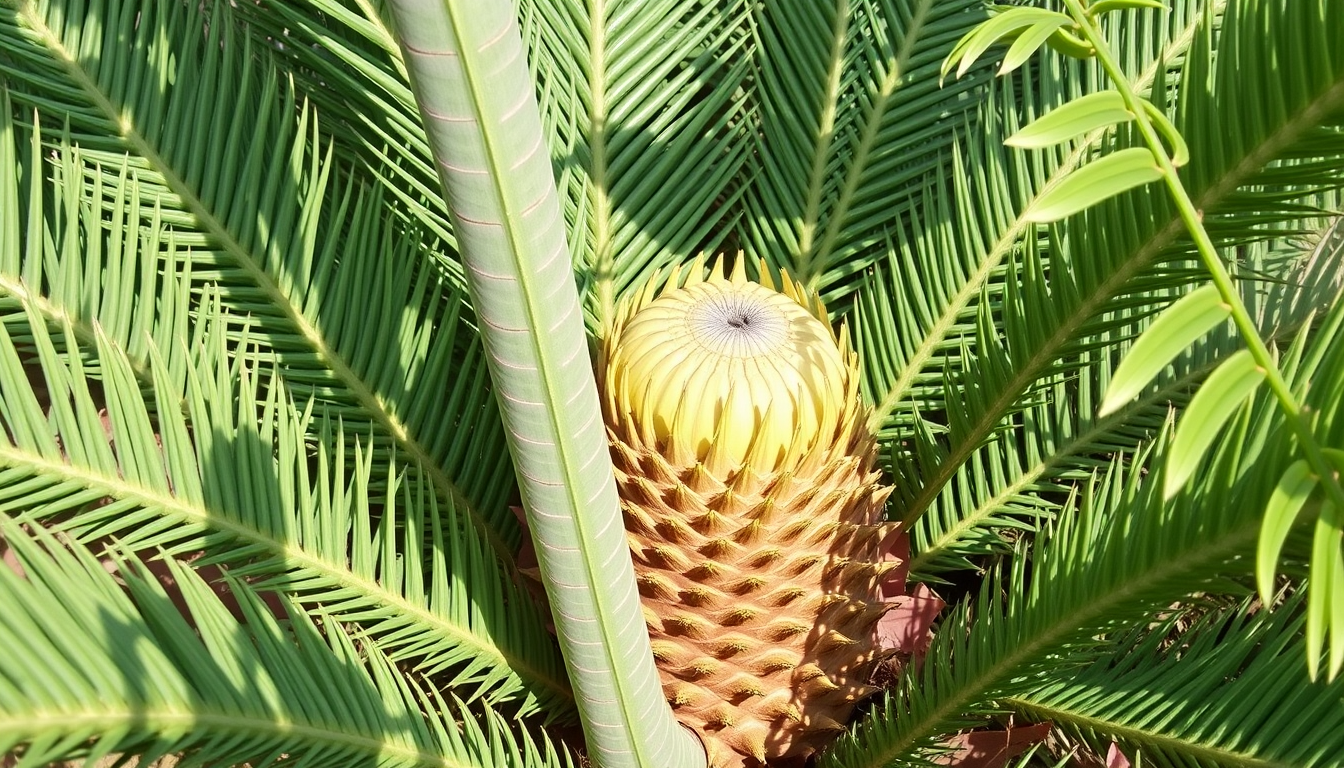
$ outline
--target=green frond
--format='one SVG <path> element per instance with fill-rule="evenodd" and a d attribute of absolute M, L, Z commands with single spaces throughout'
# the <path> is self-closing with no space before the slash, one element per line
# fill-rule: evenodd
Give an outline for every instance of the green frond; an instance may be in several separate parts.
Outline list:
<path fill-rule="evenodd" d="M 120 274 L 95 275 L 100 267 L 70 230 L 59 260 L 41 253 L 43 224 L 59 232 L 59 211 L 30 209 L 22 214 L 32 225 L 20 273 L 26 289 L 85 327 L 104 316 L 81 314 L 99 278 L 124 280 L 112 293 L 131 291 L 138 274 L 158 273 L 163 250 L 190 263 L 191 293 L 216 285 L 231 315 L 251 318 L 251 338 L 278 359 L 287 382 L 299 398 L 316 397 L 349 423 L 370 423 L 381 459 L 395 452 L 436 487 L 442 504 L 453 504 L 480 526 L 501 556 L 511 558 L 520 534 L 507 506 L 511 488 L 503 437 L 477 338 L 462 315 L 462 297 L 438 269 L 420 259 L 422 236 L 383 216 L 387 188 L 335 163 L 311 108 L 303 105 L 266 50 L 237 35 L 224 6 L 205 13 L 187 4 L 112 0 L 93 14 L 67 15 L 61 4 L 7 3 L 0 7 L 0 46 L 5 52 L 4 77 L 20 123 L 35 115 L 47 129 L 65 124 L 69 140 L 43 145 L 63 156 L 78 151 L 72 169 L 60 184 L 83 186 L 81 206 L 122 206 L 111 219 L 157 227 L 163 240 L 144 244 Z M 27 160 L 31 180 L 45 174 L 36 149 Z M 127 178 L 126 184 L 93 186 L 101 168 L 104 176 Z M 178 343 L 160 346 L 170 360 L 178 354 Z M 58 264 L 64 283 L 48 273 Z M 119 185 L 127 195 L 107 200 Z M 89 21 L 106 18 L 107 29 Z"/>
<path fill-rule="evenodd" d="M 1016 77 L 995 79 L 980 113 L 959 133 L 965 138 L 950 147 L 935 178 L 899 209 L 901 225 L 891 228 L 865 288 L 856 295 L 855 334 L 866 338 L 866 393 L 875 407 L 873 426 L 891 435 L 899 431 L 911 408 L 942 410 L 942 370 L 958 366 L 962 340 L 974 337 L 978 303 L 985 294 L 992 300 L 1003 291 L 1007 260 L 1039 238 L 1039 232 L 1019 216 L 1033 198 L 1085 159 L 1088 145 L 1102 137 L 1097 133 L 1065 156 L 1010 151 L 1001 144 L 1021 123 L 1095 87 L 1100 73 L 1046 57 L 1038 73 L 1029 70 Z M 1118 46 L 1132 62 L 1135 88 L 1144 93 L 1166 84 L 1172 63 L 1183 59 L 1199 28 L 1200 14 L 1193 3 L 1176 3 L 1172 13 L 1164 17 L 1142 14 L 1117 30 L 1123 37 Z"/>
<path fill-rule="evenodd" d="M 534 722 L 574 717 L 573 693 L 543 614 L 516 581 L 518 491 L 466 277 L 422 117 L 384 0 L 0 0 L 0 555 L 0 757 L 26 766 L 113 754 L 184 755 L 189 764 L 573 765 Z M 1308 681 L 1302 611 L 1316 504 L 1308 503 L 1282 554 L 1286 600 L 1266 608 L 1247 599 L 1265 502 L 1297 445 L 1265 393 L 1237 412 L 1181 494 L 1161 500 L 1169 429 L 1207 374 L 1241 343 L 1221 328 L 1176 360 L 1124 409 L 1096 415 L 1117 363 L 1158 312 L 1205 279 L 1174 209 L 1156 187 L 1127 194 L 1045 227 L 1024 213 L 1073 171 L 1136 140 L 1127 124 L 1042 152 L 1006 148 L 1002 140 L 1032 119 L 1109 83 L 1095 63 L 1042 53 L 1008 78 L 991 77 L 999 45 L 963 78 L 938 81 L 944 55 L 992 9 L 983 0 L 520 0 L 502 7 L 517 17 L 546 135 L 500 154 L 549 159 L 590 334 L 599 333 L 616 304 L 660 270 L 708 251 L 793 273 L 850 324 L 892 494 L 887 515 L 908 525 L 911 574 L 953 601 L 921 662 L 908 665 L 819 763 L 834 768 L 929 764 L 951 736 L 1004 715 L 1054 723 L 1065 739 L 1101 753 L 1113 741 L 1152 766 L 1333 766 L 1344 752 L 1340 682 Z M 1134 88 L 1177 124 L 1193 155 L 1180 174 L 1325 446 L 1344 448 L 1344 5 L 1326 0 L 1164 0 L 1165 8 L 1106 13 L 1102 26 Z"/>
<path fill-rule="evenodd" d="M 1046 668 L 1054 674 L 1089 661 L 1104 650 L 1097 636 L 1124 627 L 1124 621 L 1141 619 L 1147 610 L 1193 592 L 1253 546 L 1258 522 L 1252 513 L 1233 521 L 1227 515 L 1193 524 L 1191 510 L 1167 511 L 1138 482 L 1139 473 L 1126 471 L 1117 464 L 1085 494 L 1079 508 L 1060 515 L 1055 530 L 1037 535 L 1035 547 L 1020 545 L 1008 574 L 991 574 L 976 599 L 955 609 L 943 622 L 921 668 L 906 675 L 883 699 L 872 715 L 828 752 L 824 765 L 853 767 L 910 764 L 956 731 L 982 724 L 999 708 L 994 701 L 1028 686 Z M 1160 540 L 1168 543 L 1158 551 L 1168 560 L 1146 554 L 1135 558 L 1132 547 L 1156 546 Z"/>
<path fill-rule="evenodd" d="M 245 581 L 226 575 L 229 604 L 190 568 L 171 558 L 148 564 L 122 551 L 96 554 L 83 546 L 0 516 L 0 542 L 14 557 L 19 572 L 0 564 L 0 644 L 0 750 L 25 767 L 78 758 L 93 760 L 111 754 L 136 754 L 145 762 L 179 753 L 188 764 L 263 764 L 282 755 L 297 766 L 561 766 L 558 754 L 545 735 L 507 722 L 487 708 L 470 709 L 397 672 L 392 659 L 329 617 L 312 618 L 292 602 L 268 603 Z M 171 580 L 175 595 L 165 590 L 163 580 Z"/>
<path fill-rule="evenodd" d="M 8 202 L 3 220 L 33 223 L 37 238 L 16 227 L 8 230 L 9 238 L 0 251 L 0 317 L 20 345 L 32 346 L 26 330 L 29 306 L 55 326 L 68 326 L 88 349 L 95 346 L 95 323 L 128 352 L 138 376 L 147 376 L 148 344 L 169 348 L 192 335 L 190 312 L 193 302 L 189 249 L 180 247 L 164 222 L 161 209 L 141 197 L 141 188 L 124 161 L 117 167 L 89 166 L 69 144 L 48 167 L 39 160 L 44 149 L 39 132 L 31 131 L 25 142 L 12 121 L 9 92 L 0 86 L 0 192 Z M 182 381 L 189 360 L 174 357 L 171 378 Z M 96 376 L 97 360 L 91 357 L 84 361 Z M 96 209 L 105 206 L 109 209 L 106 221 Z M 50 173 L 51 184 L 42 183 L 44 173 Z M 55 226 L 43 227 L 47 219 Z"/>
<path fill-rule="evenodd" d="M 749 166 L 749 192 L 743 201 L 742 246 L 753 261 L 762 257 L 776 269 L 787 269 L 836 304 L 857 288 L 866 269 L 882 252 L 882 240 L 902 202 L 915 193 L 953 137 L 949 129 L 975 104 L 967 95 L 982 85 L 974 78 L 939 86 L 938 63 L 951 44 L 981 19 L 979 1 L 935 2 L 928 0 L 829 0 L 821 3 L 789 2 L 763 4 L 757 12 L 755 58 L 760 139 Z"/>
<path fill-rule="evenodd" d="M 297 89 L 322 117 L 334 155 L 345 165 L 364 168 L 370 179 L 383 187 L 387 206 L 412 229 L 421 228 L 434 236 L 422 245 L 425 257 L 435 259 L 456 282 L 463 280 L 451 223 L 438 191 L 438 179 L 405 67 L 389 21 L 380 4 L 334 0 L 305 0 L 238 4 L 229 20 L 237 24 L 239 33 L 248 35 L 257 47 L 271 50 L 275 59 L 286 64 Z"/>
<path fill-rule="evenodd" d="M 1024 406 L 1051 375 L 1072 370 L 1078 354 L 1164 304 L 1200 274 L 1187 266 L 1188 243 L 1170 205 L 1158 195 L 1127 194 L 1039 233 L 1019 229 L 1015 218 L 994 247 L 1006 254 L 1022 246 L 1019 237 L 1025 233 L 1042 255 L 1036 268 L 1028 258 L 1017 261 L 1035 272 L 1009 268 L 1002 298 L 976 312 L 976 327 L 962 342 L 976 351 L 945 384 L 947 433 L 938 452 L 914 451 L 917 483 L 895 503 L 894 516 L 911 521 L 923 513 L 956 474 L 960 466 L 1006 425 L 1004 419 Z M 1304 99 L 1278 112 L 1282 119 L 1238 133 L 1237 160 L 1225 158 L 1226 137 L 1185 133 L 1196 154 L 1190 168 L 1206 168 L 1195 189 L 1208 229 L 1224 245 L 1251 243 L 1290 234 L 1320 214 L 1311 201 L 1341 184 L 1337 168 L 1344 149 L 1334 123 L 1338 116 L 1334 106 L 1344 91 L 1288 67 L 1265 70 L 1265 77 L 1253 87 L 1223 68 L 1225 76 L 1204 89 L 1184 87 L 1181 102 L 1201 102 L 1204 110 L 1224 109 L 1220 95 L 1237 90 L 1241 99 L 1257 93 L 1267 106 L 1288 95 Z M 1294 38 L 1260 34 L 1251 28 L 1225 23 L 1217 37 L 1237 36 L 1238 45 L 1300 51 L 1313 68 L 1333 72 L 1329 83 L 1344 78 L 1344 60 L 1334 61 L 1328 40 L 1307 50 Z M 879 406 L 876 423 L 892 428 L 893 387 L 875 388 Z M 1186 62 L 1208 61 L 1213 55 L 1212 42 L 1196 40 Z M 1278 164 L 1290 162 L 1301 183 L 1291 187 L 1283 185 Z M 905 368 L 897 382 L 911 396 L 918 369 Z M 1187 82 L 1201 82 L 1196 63 L 1186 63 Z M 1306 79 L 1320 85 L 1309 93 L 1295 86 Z M 998 154 L 996 138 L 989 139 L 983 155 Z M 973 167 L 998 167 L 1006 161 L 987 160 Z M 1344 26 L 1327 20 L 1323 26 L 1338 32 Z M 920 462 L 919 456 L 936 456 L 934 463 Z M 1222 168 L 1221 174 L 1207 175 L 1210 167 Z"/>
<path fill-rule="evenodd" d="M 1093 664 L 1112 649 L 1105 636 L 1150 622 L 1153 614 L 1197 592 L 1225 592 L 1231 578 L 1246 580 L 1251 576 L 1261 512 L 1277 477 L 1291 460 L 1292 437 L 1269 393 L 1262 393 L 1231 429 L 1218 437 L 1212 457 L 1189 491 L 1164 503 L 1161 488 L 1161 450 L 1145 450 L 1129 463 L 1119 459 L 1083 493 L 1077 508 L 1064 511 L 1028 545 L 1021 543 L 1005 574 L 991 573 L 976 597 L 946 618 L 921 666 L 886 694 L 872 715 L 827 753 L 825 765 L 858 768 L 914 761 L 948 735 L 1001 710 L 997 702 L 1046 684 L 1071 666 Z M 1319 334 L 1309 343 L 1301 336 L 1283 360 L 1286 375 L 1300 387 L 1311 380 L 1311 406 L 1324 409 L 1317 430 L 1325 442 L 1336 445 L 1344 436 L 1344 421 L 1336 393 L 1344 387 L 1344 303 L 1333 305 Z M 1151 445 L 1163 446 L 1166 433 Z"/>
<path fill-rule="evenodd" d="M 742 93 L 748 70 L 745 4 L 671 0 L 656 6 L 598 2 L 578 12 L 564 1 L 530 0 L 517 6 L 564 210 L 573 259 L 588 296 L 589 326 L 600 324 L 614 301 L 657 270 L 717 247 L 730 225 L 739 171 L 746 157 L 749 116 Z M 309 82 L 305 90 L 322 112 L 352 129 L 334 140 L 365 160 L 411 217 L 450 243 L 451 225 L 437 194 L 437 175 L 399 52 L 387 46 L 389 29 L 372 7 L 353 9 L 331 0 L 255 5 L 241 12 L 254 39 L 281 41 L 281 52 Z"/>
<path fill-rule="evenodd" d="M 0 508 L 24 521 L 43 522 L 89 541 L 110 536 L 132 550 L 162 549 L 181 556 L 200 553 L 199 565 L 222 564 L 268 588 L 285 592 L 306 607 L 362 627 L 363 633 L 400 664 L 451 685 L 458 695 L 564 717 L 573 703 L 559 656 L 539 614 L 453 506 L 442 506 L 423 475 L 377 461 L 371 443 L 311 399 L 296 409 L 274 363 L 261 371 L 226 341 L 230 321 L 215 313 L 199 347 L 200 362 L 187 371 L 185 388 L 171 380 L 169 368 L 151 347 L 148 394 L 123 353 L 96 329 L 100 389 L 92 391 L 77 340 L 69 328 L 51 337 L 42 318 L 30 313 L 26 331 L 35 352 L 30 357 L 0 328 Z M 381 491 L 371 487 L 372 476 L 387 472 Z"/>
<path fill-rule="evenodd" d="M 749 51 L 745 27 L 749 4 L 738 1 L 662 0 L 655 2 L 596 2 L 578 6 L 556 0 L 525 0 L 520 10 L 546 126 L 555 133 L 559 183 L 569 223 L 569 238 L 584 286 L 591 323 L 605 322 L 619 297 L 639 288 L 656 271 L 716 248 L 730 227 L 737 192 L 732 188 L 746 157 L 750 115 L 743 97 Z"/>
<path fill-rule="evenodd" d="M 1301 600 L 1293 598 L 1269 611 L 1243 604 L 1235 610 L 1210 613 L 1182 632 L 1171 619 L 1119 643 L 1117 649 L 1076 674 L 1047 682 L 1036 689 L 1001 701 L 1005 708 L 1033 722 L 1050 722 L 1102 753 L 1113 740 L 1146 765 L 1165 766 L 1334 766 L 1344 751 L 1344 683 L 1309 680 L 1301 660 L 1306 653 Z"/>
<path fill-rule="evenodd" d="M 1035 530 L 1039 519 L 1051 517 L 1059 508 L 1052 499 L 1066 499 L 1072 486 L 1115 457 L 1134 454 L 1163 427 L 1171 408 L 1183 408 L 1193 390 L 1224 358 L 1242 347 L 1241 338 L 1225 329 L 1181 357 L 1141 398 L 1116 412 L 1100 418 L 1096 410 L 1116 361 L 1128 346 L 1130 333 L 1122 328 L 1074 357 L 1070 370 L 1056 374 L 1047 385 L 1037 387 L 1022 410 L 1007 417 L 1009 428 L 1003 429 L 972 454 L 912 528 L 911 573 L 917 578 L 935 578 L 938 572 L 973 567 L 969 558 L 1003 552 L 1010 546 L 1002 534 L 1021 529 Z M 1242 249 L 1247 279 L 1241 282 L 1246 303 L 1257 310 L 1259 325 L 1269 341 L 1287 343 L 1310 315 L 1338 302 L 1344 266 L 1331 222 L 1321 241 L 1287 238 L 1271 243 L 1251 244 Z M 900 477 L 909 460 L 898 456 L 893 473 Z"/>

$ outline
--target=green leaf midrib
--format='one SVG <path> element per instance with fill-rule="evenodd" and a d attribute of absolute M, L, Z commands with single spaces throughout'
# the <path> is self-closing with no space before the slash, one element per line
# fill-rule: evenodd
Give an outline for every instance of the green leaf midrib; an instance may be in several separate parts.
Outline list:
<path fill-rule="evenodd" d="M 69 313 L 64 305 L 53 301 L 48 297 L 30 290 L 22 280 L 16 280 L 5 274 L 0 272 L 0 295 L 8 295 L 17 300 L 22 306 L 30 308 L 39 315 L 63 328 L 69 328 L 80 342 L 91 348 L 96 347 L 98 340 L 98 334 L 92 324 L 85 322 L 83 318 Z M 152 375 L 145 361 L 136 358 L 109 337 L 103 336 L 107 343 L 112 344 L 122 350 L 132 371 L 138 379 L 147 384 L 152 383 Z"/>
<path fill-rule="evenodd" d="M 797 269 L 799 277 L 813 287 L 820 274 L 817 264 L 814 241 L 820 218 L 821 199 L 823 195 L 828 157 L 833 140 L 845 61 L 845 50 L 848 37 L 849 3 L 845 0 L 836 0 L 832 26 L 831 54 L 827 69 L 827 81 L 808 181 L 804 212 L 798 239 Z"/>
<path fill-rule="evenodd" d="M 1220 766 L 1243 768 L 1300 768 L 1300 764 L 1263 759 L 1235 751 L 1172 736 L 1155 730 L 1139 728 L 1112 720 L 1086 715 L 1074 709 L 1032 701 L 1029 695 L 1001 698 L 1005 705 L 1025 715 L 1033 722 L 1051 722 L 1055 724 L 1070 724 L 1082 729 L 1095 731 L 1133 743 L 1156 745 L 1169 753 L 1180 755 L 1199 764 L 1206 762 Z"/>
<path fill-rule="evenodd" d="M 951 330 L 959 325 L 959 319 L 966 309 L 981 294 L 982 287 L 999 267 L 1003 259 L 1012 252 L 1015 243 L 1032 225 L 1019 214 L 1008 228 L 1001 234 L 976 271 L 970 274 L 964 285 L 946 304 L 943 311 L 905 363 L 900 375 L 877 402 L 870 415 L 869 428 L 878 433 L 897 406 L 907 395 L 925 368 L 925 364 L 937 354 Z M 1108 128 L 1097 130 L 1082 138 L 1076 147 L 1059 165 L 1033 197 L 1039 198 L 1053 189 L 1086 158 L 1088 149 L 1105 135 Z M 1133 81 L 1134 90 L 1141 91 L 1151 86 L 1172 56 L 1188 48 L 1193 41 L 1200 24 L 1194 23 L 1188 26 L 1159 57 L 1152 62 L 1147 70 Z M 1031 209 L 1028 203 L 1022 211 Z"/>
<path fill-rule="evenodd" d="M 607 86 L 607 0 L 594 0 L 588 3 L 588 116 L 586 142 L 590 158 L 588 199 L 591 207 L 593 248 L 590 259 L 594 267 L 594 284 L 598 298 L 601 322 L 609 322 L 615 315 L 615 301 L 616 261 L 612 246 L 613 230 L 608 159 L 606 90 Z"/>
<path fill-rule="evenodd" d="M 496 668 L 512 670 L 525 687 L 529 684 L 540 686 L 553 694 L 557 700 L 573 700 L 567 681 L 560 681 L 542 673 L 527 661 L 498 646 L 485 644 L 477 635 L 399 594 L 385 590 L 377 580 L 360 577 L 343 564 L 334 563 L 224 516 L 212 514 L 208 508 L 191 506 L 180 498 L 61 462 L 11 446 L 0 445 L 0 465 L 28 469 L 34 474 L 96 491 L 113 498 L 132 501 L 146 509 L 154 509 L 230 535 L 242 542 L 260 546 L 272 553 L 276 562 L 285 564 L 285 570 L 305 570 L 365 596 L 414 620 L 461 647 L 471 649 L 480 659 L 487 660 Z"/>
<path fill-rule="evenodd" d="M 821 241 L 815 249 L 813 262 L 816 266 L 811 286 L 814 290 L 832 255 L 864 174 L 884 118 L 924 27 L 925 18 L 932 5 L 932 0 L 922 0 L 911 15 L 910 27 L 903 38 L 901 50 L 886 72 L 864 122 L 859 143 L 853 158 L 847 165 L 846 175 L 838 198 L 829 216 Z"/>
<path fill-rule="evenodd" d="M 186 206 L 187 210 L 236 262 L 292 324 L 320 358 L 326 362 L 333 377 L 349 390 L 357 402 L 406 454 L 414 459 L 413 463 L 454 506 L 471 520 L 504 564 L 513 564 L 513 551 L 481 514 L 476 505 L 446 473 L 397 416 L 383 407 L 385 402 L 326 342 L 323 336 L 262 266 L 262 261 L 248 251 L 208 209 L 197 194 L 135 128 L 133 124 L 100 89 L 65 48 L 56 33 L 45 25 L 29 2 L 23 2 L 17 7 L 28 26 L 40 35 L 44 44 L 102 115 L 120 131 L 121 139 L 157 173 Z"/>
<path fill-rule="evenodd" d="M 934 474 L 923 482 L 920 492 L 905 509 L 902 518 L 908 523 L 919 517 L 965 461 L 991 432 L 1018 397 L 1057 356 L 1058 351 L 1075 338 L 1076 332 L 1153 259 L 1185 233 L 1184 223 L 1174 212 L 1170 221 L 1141 246 L 1057 327 L 1055 331 L 1024 363 L 1008 381 L 977 423 L 952 446 Z M 1287 122 L 1280 130 L 1269 136 L 1207 187 L 1197 201 L 1198 210 L 1215 212 L 1218 205 L 1293 143 L 1304 132 L 1316 126 L 1325 116 L 1344 106 L 1344 80 L 1339 80 Z"/>
<path fill-rule="evenodd" d="M 400 745 L 393 739 L 382 739 L 351 733 L 351 723 L 305 725 L 283 720 L 225 712 L 214 713 L 200 709 L 178 710 L 173 708 L 136 705 L 125 709 L 97 712 L 87 705 L 79 714 L 64 712 L 35 712 L 17 716 L 0 712 L 0 735 L 10 733 L 23 737 L 38 733 L 51 733 L 55 728 L 74 733 L 120 733 L 134 728 L 153 735 L 172 733 L 232 734 L 259 737 L 308 737 L 316 748 L 342 747 L 367 753 L 374 757 L 399 757 L 416 765 L 443 768 L 480 768 L 476 763 L 459 761 L 443 754 L 412 749 Z"/>

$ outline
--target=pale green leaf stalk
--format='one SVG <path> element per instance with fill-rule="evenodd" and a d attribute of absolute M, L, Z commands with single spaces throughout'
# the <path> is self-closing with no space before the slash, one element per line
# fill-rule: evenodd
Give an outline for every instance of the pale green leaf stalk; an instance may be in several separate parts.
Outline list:
<path fill-rule="evenodd" d="M 642 614 L 617 496 L 559 203 L 535 97 L 512 4 L 477 0 L 393 0 L 390 5 L 441 177 L 480 326 L 556 628 L 581 715 L 591 760 L 604 768 L 704 765 L 704 753 L 696 738 L 674 721 L 661 691 Z"/>

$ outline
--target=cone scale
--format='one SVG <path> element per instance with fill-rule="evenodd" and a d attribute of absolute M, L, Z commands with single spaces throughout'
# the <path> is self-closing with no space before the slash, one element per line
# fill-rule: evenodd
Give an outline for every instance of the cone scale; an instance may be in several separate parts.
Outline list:
<path fill-rule="evenodd" d="M 713 766 L 798 766 L 841 732 L 856 703 L 876 691 L 868 682 L 881 655 L 875 625 L 888 608 L 878 592 L 882 575 L 895 564 L 882 561 L 883 544 L 894 528 L 881 522 L 883 505 L 891 489 L 879 483 L 875 446 L 859 396 L 857 361 L 845 330 L 836 338 L 821 304 L 783 274 L 780 287 L 748 281 L 740 261 L 730 275 L 720 266 L 707 275 L 700 263 L 670 276 L 659 294 L 654 284 L 622 306 L 603 338 L 599 375 L 608 434 L 643 606 L 665 695 L 678 719 L 701 735 Z"/>

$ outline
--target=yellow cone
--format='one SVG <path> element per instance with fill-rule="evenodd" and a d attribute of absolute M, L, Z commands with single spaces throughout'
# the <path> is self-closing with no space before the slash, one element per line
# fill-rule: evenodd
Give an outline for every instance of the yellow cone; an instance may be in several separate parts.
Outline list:
<path fill-rule="evenodd" d="M 881 575 L 893 564 L 881 562 L 881 544 L 892 528 L 879 522 L 889 488 L 879 484 L 874 443 L 859 396 L 857 360 L 844 331 L 837 339 L 820 304 L 784 275 L 781 290 L 747 280 L 740 263 L 730 276 L 695 264 L 684 277 L 675 271 L 658 296 L 653 286 L 623 306 L 604 337 L 599 371 L 606 420 L 643 602 L 665 693 L 679 720 L 701 733 L 715 766 L 799 765 L 839 733 L 857 701 L 873 692 L 869 679 L 879 656 L 874 627 L 886 608 L 877 592 Z"/>

